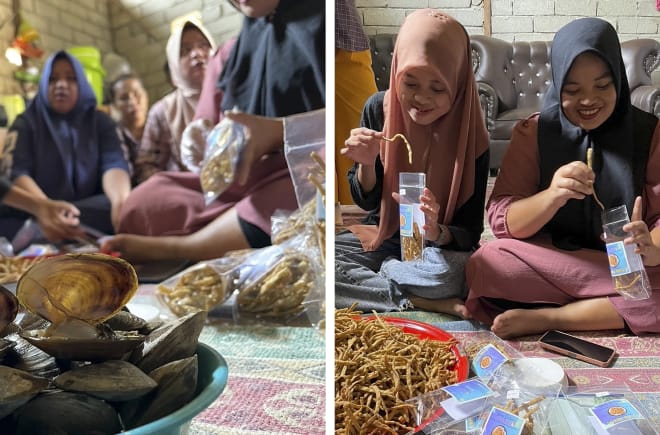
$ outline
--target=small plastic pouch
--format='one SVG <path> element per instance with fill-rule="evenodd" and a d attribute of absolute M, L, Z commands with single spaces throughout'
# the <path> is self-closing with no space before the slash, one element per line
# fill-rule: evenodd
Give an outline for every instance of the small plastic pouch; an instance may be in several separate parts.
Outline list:
<path fill-rule="evenodd" d="M 156 293 L 162 302 L 177 316 L 181 316 L 201 310 L 209 311 L 225 302 L 230 297 L 233 290 L 233 283 L 238 277 L 236 267 L 239 261 L 236 257 L 224 257 L 222 258 L 198 263 L 167 279 L 157 286 Z"/>
<path fill-rule="evenodd" d="M 549 409 L 548 428 L 551 434 L 561 434 L 570 433 L 590 435 L 658 435 L 657 427 L 649 417 L 651 415 L 644 405 L 640 394 L 632 393 L 627 386 L 604 388 L 604 386 L 573 386 L 567 388 L 566 393 L 553 402 Z"/>
<path fill-rule="evenodd" d="M 495 393 L 480 378 L 471 378 L 462 382 L 450 385 L 426 394 L 410 399 L 407 403 L 414 405 L 417 426 L 412 433 L 423 433 L 428 435 L 449 433 L 456 434 L 474 432 L 479 429 L 472 426 L 471 420 L 482 413 L 488 402 L 488 398 Z"/>
<path fill-rule="evenodd" d="M 181 161 L 188 170 L 194 173 L 199 173 L 204 160 L 204 156 L 207 143 L 207 138 L 213 127 L 212 123 L 205 119 L 198 119 L 188 124 L 182 133 L 181 144 Z"/>
<path fill-rule="evenodd" d="M 422 259 L 422 253 L 424 246 L 424 229 L 425 217 L 420 207 L 420 198 L 426 185 L 426 177 L 424 173 L 401 172 L 399 175 L 399 195 L 400 229 L 401 253 L 402 261 L 413 261 Z"/>
<path fill-rule="evenodd" d="M 223 193 L 234 180 L 239 157 L 245 145 L 246 138 L 243 126 L 225 117 L 221 122 L 216 125 L 208 135 L 206 149 L 200 172 L 200 180 L 206 204 L 210 203 Z"/>
<path fill-rule="evenodd" d="M 626 206 L 623 205 L 602 211 L 601 219 L 611 274 L 615 290 L 625 298 L 630 300 L 649 299 L 651 292 L 651 286 L 640 254 L 634 252 L 635 244 L 624 244 L 623 240 L 631 235 L 623 230 L 623 226 L 630 222 Z"/>
<path fill-rule="evenodd" d="M 505 362 L 497 369 L 487 381 L 487 385 L 494 393 L 488 397 L 486 405 L 479 416 L 468 418 L 466 422 L 466 429 L 477 430 L 485 434 L 541 435 L 545 433 L 548 421 L 548 408 L 557 397 L 561 389 L 561 384 L 556 384 L 540 386 L 533 382 L 527 382 L 531 378 L 525 374 L 525 370 L 512 362 Z"/>
<path fill-rule="evenodd" d="M 475 333 L 471 333 L 464 338 L 459 339 L 459 347 L 463 353 L 469 358 L 471 373 L 478 377 L 487 378 L 491 376 L 499 367 L 503 363 L 524 357 L 521 353 L 508 343 L 489 331 L 480 331 Z"/>

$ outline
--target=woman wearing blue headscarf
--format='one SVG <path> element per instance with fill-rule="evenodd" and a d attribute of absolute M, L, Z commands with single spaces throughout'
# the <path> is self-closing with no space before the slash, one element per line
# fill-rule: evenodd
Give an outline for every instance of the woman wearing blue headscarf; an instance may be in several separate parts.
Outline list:
<path fill-rule="evenodd" d="M 15 120 L 6 139 L 2 159 L 3 170 L 15 185 L 27 191 L 36 198 L 45 198 L 72 202 L 78 210 L 80 222 L 103 232 L 111 233 L 124 201 L 130 191 L 130 181 L 127 163 L 122 151 L 114 122 L 105 114 L 96 110 L 96 98 L 85 77 L 82 66 L 74 57 L 63 51 L 58 51 L 51 56 L 44 65 L 38 93 L 24 113 Z M 12 208 L 5 207 L 0 210 L 0 236 L 12 238 L 29 215 Z M 70 239 L 76 237 L 81 230 L 60 220 L 55 224 L 56 216 L 35 216 L 42 229 L 55 226 L 60 230 L 51 233 L 49 239 Z"/>

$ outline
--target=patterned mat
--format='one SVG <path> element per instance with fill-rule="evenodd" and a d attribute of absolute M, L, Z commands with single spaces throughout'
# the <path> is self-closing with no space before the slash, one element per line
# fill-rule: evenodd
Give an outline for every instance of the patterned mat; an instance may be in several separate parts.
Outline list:
<path fill-rule="evenodd" d="M 311 327 L 220 324 L 207 324 L 198 339 L 219 352 L 228 363 L 228 380 L 224 391 L 209 407 L 194 418 L 188 428 L 187 435 L 264 435 L 325 434 L 325 341 L 319 331 Z M 148 305 L 157 309 L 161 316 L 173 317 L 171 313 L 155 295 L 155 284 L 142 284 L 133 302 Z"/>
<path fill-rule="evenodd" d="M 602 368 L 577 360 L 544 350 L 537 342 L 540 335 L 529 336 L 514 340 L 503 341 L 505 345 L 510 346 L 525 357 L 541 357 L 551 359 L 563 368 L 571 385 L 600 388 L 604 391 L 625 387 L 634 392 L 647 409 L 650 417 L 656 427 L 660 428 L 660 337 L 656 336 L 638 337 L 624 334 L 620 331 L 599 331 L 595 332 L 574 332 L 575 335 L 616 350 L 618 356 L 610 368 Z M 473 343 L 482 342 L 488 338 L 497 341 L 502 341 L 476 322 L 460 320 L 448 315 L 413 311 L 402 313 L 390 314 L 432 324 L 452 334 L 459 342 L 462 348 L 467 348 Z"/>

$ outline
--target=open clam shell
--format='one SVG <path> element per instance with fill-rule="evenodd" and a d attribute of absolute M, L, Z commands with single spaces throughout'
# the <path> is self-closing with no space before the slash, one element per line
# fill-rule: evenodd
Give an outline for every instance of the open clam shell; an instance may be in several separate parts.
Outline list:
<path fill-rule="evenodd" d="M 23 274 L 17 284 L 17 297 L 26 309 L 41 316 L 56 325 L 67 319 L 75 318 L 94 324 L 102 322 L 116 313 L 130 300 L 137 290 L 138 282 L 135 270 L 128 262 L 118 258 L 102 254 L 67 254 L 46 259 L 34 265 Z"/>
<path fill-rule="evenodd" d="M 15 295 L 14 294 L 2 286 L 0 286 L 0 336 L 2 336 L 3 332 L 8 325 L 13 322 L 17 315 L 19 303 Z"/>

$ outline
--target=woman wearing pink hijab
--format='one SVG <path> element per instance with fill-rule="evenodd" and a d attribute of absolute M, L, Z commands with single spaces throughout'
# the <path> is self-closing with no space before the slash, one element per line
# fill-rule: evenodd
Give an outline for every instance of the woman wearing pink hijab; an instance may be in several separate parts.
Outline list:
<path fill-rule="evenodd" d="M 375 94 L 365 104 L 360 128 L 353 129 L 341 152 L 355 162 L 348 176 L 354 202 L 369 212 L 364 225 L 357 225 L 336 237 L 336 305 L 342 307 L 358 302 L 358 309 L 385 311 L 414 307 L 468 317 L 463 302 L 465 294 L 464 265 L 472 251 L 477 248 L 483 228 L 484 201 L 488 174 L 488 140 L 471 65 L 469 38 L 463 26 L 451 17 L 437 10 L 421 9 L 407 16 L 399 32 L 393 55 L 389 90 Z M 423 228 L 427 242 L 421 262 L 400 262 L 398 179 L 400 172 L 425 172 L 427 185 L 420 199 L 426 222 Z M 409 164 L 405 144 L 384 141 L 400 132 L 410 141 L 413 163 Z"/>

